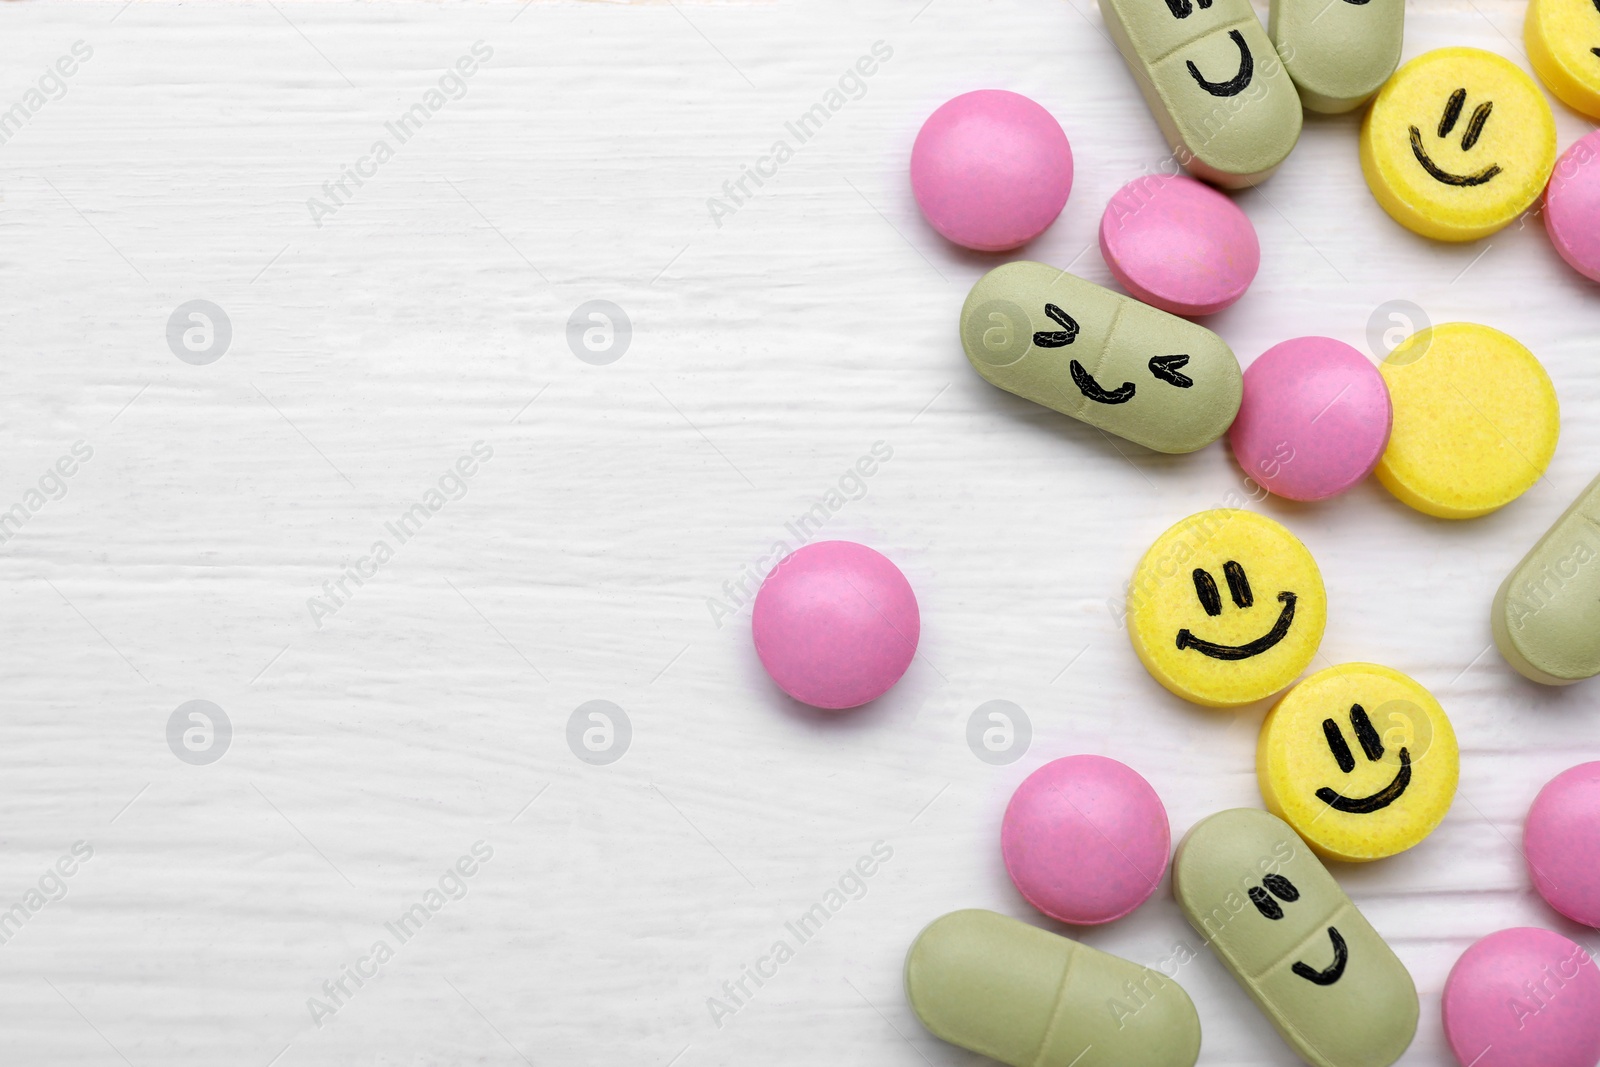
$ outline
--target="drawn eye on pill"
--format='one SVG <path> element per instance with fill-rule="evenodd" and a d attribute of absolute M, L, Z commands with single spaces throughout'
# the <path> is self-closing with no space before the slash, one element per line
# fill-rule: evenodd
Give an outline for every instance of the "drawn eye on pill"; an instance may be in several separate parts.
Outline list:
<path fill-rule="evenodd" d="M 1300 892 L 1285 876 L 1270 873 L 1263 878 L 1262 885 L 1248 888 L 1247 895 L 1258 911 L 1268 920 L 1277 921 L 1284 918 L 1285 913 L 1279 901 L 1292 904 L 1300 899 Z M 1336 927 L 1327 928 L 1334 956 L 1332 963 L 1325 968 L 1317 969 L 1297 960 L 1292 967 L 1293 973 L 1315 984 L 1325 986 L 1334 984 L 1341 978 L 1348 962 L 1348 946 Z"/>
<path fill-rule="evenodd" d="M 1197 637 L 1187 628 L 1179 629 L 1176 638 L 1177 649 L 1192 649 L 1208 657 L 1221 660 L 1243 660 L 1262 654 L 1277 645 L 1288 633 L 1293 623 L 1297 596 L 1292 591 L 1281 591 L 1276 598 L 1282 605 L 1277 620 L 1270 630 L 1253 640 L 1239 645 L 1220 644 Z M 1254 607 L 1255 599 L 1244 568 L 1238 561 L 1230 560 L 1223 565 L 1224 577 L 1236 609 L 1245 610 Z M 1195 568 L 1192 575 L 1198 600 L 1208 616 L 1215 617 L 1222 615 L 1223 607 L 1216 579 L 1205 568 Z"/>
<path fill-rule="evenodd" d="M 1495 163 L 1469 174 L 1458 174 L 1441 168 L 1432 158 L 1423 145 L 1423 136 L 1418 126 L 1412 124 L 1409 128 L 1410 143 L 1414 157 L 1428 174 L 1443 184 L 1460 187 L 1471 187 L 1485 184 L 1501 172 L 1501 167 Z M 1460 148 L 1463 153 L 1471 152 L 1479 141 L 1493 110 L 1493 101 L 1485 101 L 1474 109 L 1461 136 Z M 1467 89 L 1458 87 L 1448 98 L 1444 106 L 1437 132 L 1441 140 L 1450 136 L 1457 125 L 1467 99 Z M 1599 8 L 1600 0 L 1594 0 Z"/>
<path fill-rule="evenodd" d="M 1367 814 L 1386 808 L 1402 796 L 1412 781 L 1410 750 L 1403 746 L 1398 750 L 1399 768 L 1391 782 L 1381 790 L 1363 797 L 1347 797 L 1324 785 L 1315 792 L 1317 798 L 1336 810 L 1353 814 Z M 1350 719 L 1353 732 L 1367 760 L 1375 764 L 1384 756 L 1385 748 L 1365 709 L 1358 703 L 1351 706 Z M 1331 717 L 1323 720 L 1322 726 L 1329 749 L 1342 772 L 1350 775 L 1356 768 L 1356 761 L 1340 727 Z"/>
<path fill-rule="evenodd" d="M 1196 5 L 1192 0 L 1166 0 L 1166 4 L 1174 17 L 1181 19 L 1189 16 Z M 1210 9 L 1213 0 L 1198 0 L 1198 7 L 1203 10 Z M 1595 1 L 1600 5 L 1600 0 Z"/>
<path fill-rule="evenodd" d="M 1109 405 L 1125 404 L 1136 395 L 1136 383 L 1126 381 L 1113 389 L 1105 389 L 1078 360 L 1070 360 L 1069 369 L 1073 382 L 1085 397 L 1094 402 Z M 1047 303 L 1044 309 L 1046 315 L 1060 330 L 1034 332 L 1032 339 L 1034 345 L 1041 348 L 1061 348 L 1075 343 L 1081 329 L 1076 320 L 1058 305 Z M 1152 357 L 1147 365 L 1153 377 L 1178 388 L 1190 388 L 1194 380 L 1179 371 L 1191 361 L 1188 354 L 1171 354 Z"/>

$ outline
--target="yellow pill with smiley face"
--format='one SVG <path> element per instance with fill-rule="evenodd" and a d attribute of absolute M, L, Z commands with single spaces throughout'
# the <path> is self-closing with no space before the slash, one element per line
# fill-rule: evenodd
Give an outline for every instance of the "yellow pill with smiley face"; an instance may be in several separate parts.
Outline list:
<path fill-rule="evenodd" d="M 1524 38 L 1530 62 L 1537 74 L 1554 95 L 1570 107 L 1592 118 L 1600 118 L 1600 4 L 1593 0 L 1529 0 L 1524 27 Z"/>
<path fill-rule="evenodd" d="M 1417 845 L 1440 823 L 1451 805 L 1459 776 L 1459 753 L 1453 729 L 1441 706 L 1424 687 L 1400 672 L 1375 664 L 1353 663 L 1325 669 L 1305 679 L 1284 695 L 1267 715 L 1259 737 L 1257 763 L 1259 785 L 1268 809 L 1284 820 L 1322 857 L 1361 863 L 1393 855 Z"/>
<path fill-rule="evenodd" d="M 1223 508 L 1187 517 L 1161 535 L 1139 563 L 1128 591 L 1127 623 L 1135 651 L 1155 680 L 1180 697 L 1209 707 L 1233 707 L 1268 697 L 1286 687 L 1309 665 L 1320 643 L 1326 623 L 1326 595 L 1320 572 L 1308 549 L 1281 524 L 1251 511 Z"/>
<path fill-rule="evenodd" d="M 1500 230 L 1534 203 L 1545 186 L 1556 160 L 1556 130 L 1550 107 L 1532 80 L 1509 60 L 1477 48 L 1451 47 L 1429 52 L 1403 65 L 1379 92 L 1365 118 L 1360 134 L 1360 158 L 1366 180 L 1376 200 L 1397 222 L 1422 235 L 1446 241 L 1468 241 Z"/>

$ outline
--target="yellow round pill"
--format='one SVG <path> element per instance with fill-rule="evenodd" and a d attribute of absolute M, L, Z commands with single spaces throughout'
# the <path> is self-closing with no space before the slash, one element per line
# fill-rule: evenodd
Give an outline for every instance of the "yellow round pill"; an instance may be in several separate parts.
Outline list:
<path fill-rule="evenodd" d="M 1362 124 L 1359 156 L 1368 185 L 1380 205 L 1401 224 L 1422 235 L 1446 241 L 1470 241 L 1499 230 L 1533 204 L 1545 186 L 1556 159 L 1556 129 L 1550 107 L 1532 80 L 1509 60 L 1479 49 L 1452 47 L 1431 51 L 1403 65 L 1379 91 Z"/>
<path fill-rule="evenodd" d="M 1242 509 L 1216 509 L 1189 516 L 1163 533 L 1139 562 L 1129 588 L 1127 622 L 1134 649 L 1150 673 L 1167 689 L 1189 701 L 1213 707 L 1237 706 L 1267 697 L 1283 689 L 1308 666 L 1320 643 L 1326 623 L 1326 596 L 1320 572 L 1307 548 L 1278 522 Z"/>
<path fill-rule="evenodd" d="M 1323 857 L 1358 862 L 1388 857 L 1415 846 L 1437 826 L 1451 806 L 1459 775 L 1459 752 L 1451 724 L 1440 705 L 1426 689 L 1401 672 L 1373 664 L 1352 663 L 1321 670 L 1295 686 L 1268 712 L 1258 740 L 1257 767 L 1260 788 L 1268 809 L 1286 821 Z"/>
<path fill-rule="evenodd" d="M 1600 46 L 1600 7 L 1591 0 L 1529 0 L 1524 27 L 1524 37 L 1530 63 L 1540 78 L 1555 96 L 1572 108 L 1592 118 L 1600 118 L 1600 55 L 1593 50 Z"/>
<path fill-rule="evenodd" d="M 1379 368 L 1389 389 L 1393 408 L 1392 435 L 1375 471 L 1379 480 L 1398 499 L 1417 510 L 1441 518 L 1462 519 L 1488 514 L 1517 498 L 1543 475 L 1555 450 L 1560 426 L 1559 406 L 1551 380 L 1533 354 L 1514 339 L 1487 326 L 1465 323 L 1451 323 L 1421 330 L 1398 345 Z"/>

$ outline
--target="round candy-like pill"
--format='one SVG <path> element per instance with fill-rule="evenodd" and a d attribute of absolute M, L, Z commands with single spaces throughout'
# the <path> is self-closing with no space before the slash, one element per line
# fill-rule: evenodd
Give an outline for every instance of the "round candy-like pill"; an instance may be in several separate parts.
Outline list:
<path fill-rule="evenodd" d="M 1242 406 L 1228 436 L 1234 455 L 1245 473 L 1274 494 L 1297 501 L 1318 501 L 1345 491 L 1372 471 L 1383 453 L 1391 432 L 1392 410 L 1387 387 L 1377 368 L 1359 351 L 1335 339 L 1315 336 L 1287 340 L 1267 350 L 1245 370 Z"/>
<path fill-rule="evenodd" d="M 1296 685 L 1268 712 L 1259 737 L 1257 763 L 1259 785 L 1268 809 L 1290 824 L 1313 849 L 1326 858 L 1357 862 L 1392 856 L 1419 843 L 1439 824 L 1451 805 L 1459 777 L 1459 753 L 1452 726 L 1440 705 L 1424 687 L 1400 672 L 1374 664 L 1350 663 L 1321 670 Z"/>
<path fill-rule="evenodd" d="M 1546 191 L 1545 216 L 1546 229 L 1558 253 L 1571 267 L 1591 280 L 1600 281 L 1600 157 L 1600 131 L 1594 131 L 1573 144 L 1557 162 Z M 1589 56 L 1590 61 L 1597 69 L 1596 77 L 1600 80 L 1600 57 Z"/>
<path fill-rule="evenodd" d="M 1462 1067 L 1593 1067 L 1600 1058 L 1600 968 L 1582 947 L 1551 930 L 1524 927 L 1499 931 L 1476 942 L 1456 962 L 1445 983 L 1442 1000 L 1443 1024 L 1451 1049 Z"/>
<path fill-rule="evenodd" d="M 1436 517 L 1458 519 L 1486 515 L 1514 500 L 1540 479 L 1554 454 L 1560 427 L 1559 406 L 1552 383 L 1533 353 L 1504 333 L 1478 324 L 1452 323 L 1421 330 L 1398 345 L 1379 368 L 1389 389 L 1394 414 L 1389 443 L 1375 471 L 1379 480 L 1396 497 L 1413 508 Z"/>
<path fill-rule="evenodd" d="M 883 694 L 902 676 L 914 656 L 920 634 L 920 616 L 914 593 L 900 570 L 883 555 L 865 546 L 844 540 L 809 544 L 784 558 L 765 579 L 754 602 L 752 626 L 755 646 L 764 667 L 779 687 L 798 701 L 821 708 L 840 709 L 859 706 Z"/>
<path fill-rule="evenodd" d="M 1529 811 L 1524 830 L 1524 852 L 1537 890 L 1552 907 L 1570 919 L 1594 927 L 1600 927 L 1600 762 L 1590 762 L 1568 769 L 1545 785 Z"/>
<path fill-rule="evenodd" d="M 1184 699 L 1214 707 L 1237 706 L 1267 697 L 1286 687 L 1309 665 L 1320 643 L 1326 623 L 1326 598 L 1320 571 L 1306 547 L 1279 523 L 1251 511 L 1217 508 L 1182 519 L 1158 538 L 1137 566 L 1127 594 L 1127 624 L 1136 653 L 1157 682 Z"/>
<path fill-rule="evenodd" d="M 972 909 L 953 912 L 936 919 L 920 933 L 907 954 L 903 978 L 908 1002 L 924 1026 L 938 1038 L 1015 1067 L 1194 1067 L 1200 1049 L 1201 1029 L 1193 1003 L 1181 986 L 1158 972 L 991 911 Z"/>
<path fill-rule="evenodd" d="M 1536 201 L 1556 159 L 1556 130 L 1550 107 L 1531 79 L 1507 59 L 1479 49 L 1452 46 L 1425 53 L 1402 66 L 1378 93 L 1362 124 L 1359 155 L 1369 188 L 1382 207 L 1401 224 L 1425 236 L 1448 241 L 1470 241 L 1501 229 Z"/>
<path fill-rule="evenodd" d="M 1096 755 L 1078 755 L 1054 760 L 1032 773 L 1011 797 L 1002 822 L 1002 853 L 1008 873 L 1023 896 L 1043 913 L 1062 922 L 1083 925 L 1106 923 L 1127 915 L 1147 899 L 1159 884 L 1170 854 L 1170 830 L 1166 812 L 1157 794 L 1143 777 L 1119 761 Z"/>
<path fill-rule="evenodd" d="M 1529 0 L 1524 26 L 1524 39 L 1530 64 L 1549 90 L 1565 104 L 1591 118 L 1600 118 L 1600 67 L 1594 49 L 1600 46 L 1600 10 L 1592 0 Z"/>
<path fill-rule="evenodd" d="M 1168 175 L 1147 175 L 1128 183 L 1110 199 L 1099 227 L 1099 248 L 1114 277 L 1136 298 L 1172 314 L 1195 316 L 1211 314 L 1232 305 L 1245 293 L 1260 267 L 1259 240 L 1247 216 L 1227 196 L 1189 177 Z"/>
<path fill-rule="evenodd" d="M 1065 132 L 1050 113 L 1026 96 L 1003 90 L 980 90 L 960 95 L 938 108 L 924 124 L 915 141 L 910 164 L 913 193 L 925 217 L 938 232 L 956 244 L 979 251 L 1000 251 L 1015 248 L 1042 233 L 1057 218 L 1067 199 L 1073 179 L 1073 158 Z"/>

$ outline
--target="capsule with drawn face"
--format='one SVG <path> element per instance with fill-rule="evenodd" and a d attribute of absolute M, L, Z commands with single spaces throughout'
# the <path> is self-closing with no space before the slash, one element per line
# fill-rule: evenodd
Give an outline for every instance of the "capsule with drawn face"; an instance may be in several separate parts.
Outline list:
<path fill-rule="evenodd" d="M 1235 809 L 1212 815 L 1192 828 L 1178 847 L 1173 864 L 1173 891 L 1190 924 L 1202 935 L 1296 1053 L 1314 1067 L 1388 1067 L 1404 1053 L 1415 1034 L 1420 1009 L 1414 983 L 1403 964 L 1348 898 L 1316 856 L 1284 821 L 1256 809 Z"/>
<path fill-rule="evenodd" d="M 1200 1051 L 1200 1023 L 1191 999 L 1177 983 L 1157 972 L 992 911 L 973 909 L 954 912 L 935 920 L 919 934 L 908 953 L 904 975 L 907 1000 L 925 1027 L 940 1039 L 1016 1067 L 1193 1067 Z"/>
<path fill-rule="evenodd" d="M 1296 145 L 1303 121 L 1300 97 L 1248 0 L 1099 0 L 1105 23 L 1181 164 L 1195 176 L 1232 189 L 1252 185 L 1269 175 Z"/>
<path fill-rule="evenodd" d="M 1185 453 L 1200 449 L 1225 433 L 1239 411 L 1243 378 L 1236 358 L 1220 337 L 1202 327 L 1042 263 L 1018 261 L 992 269 L 975 283 L 961 311 L 960 330 L 965 353 L 977 372 L 993 385 L 1158 452 Z"/>

